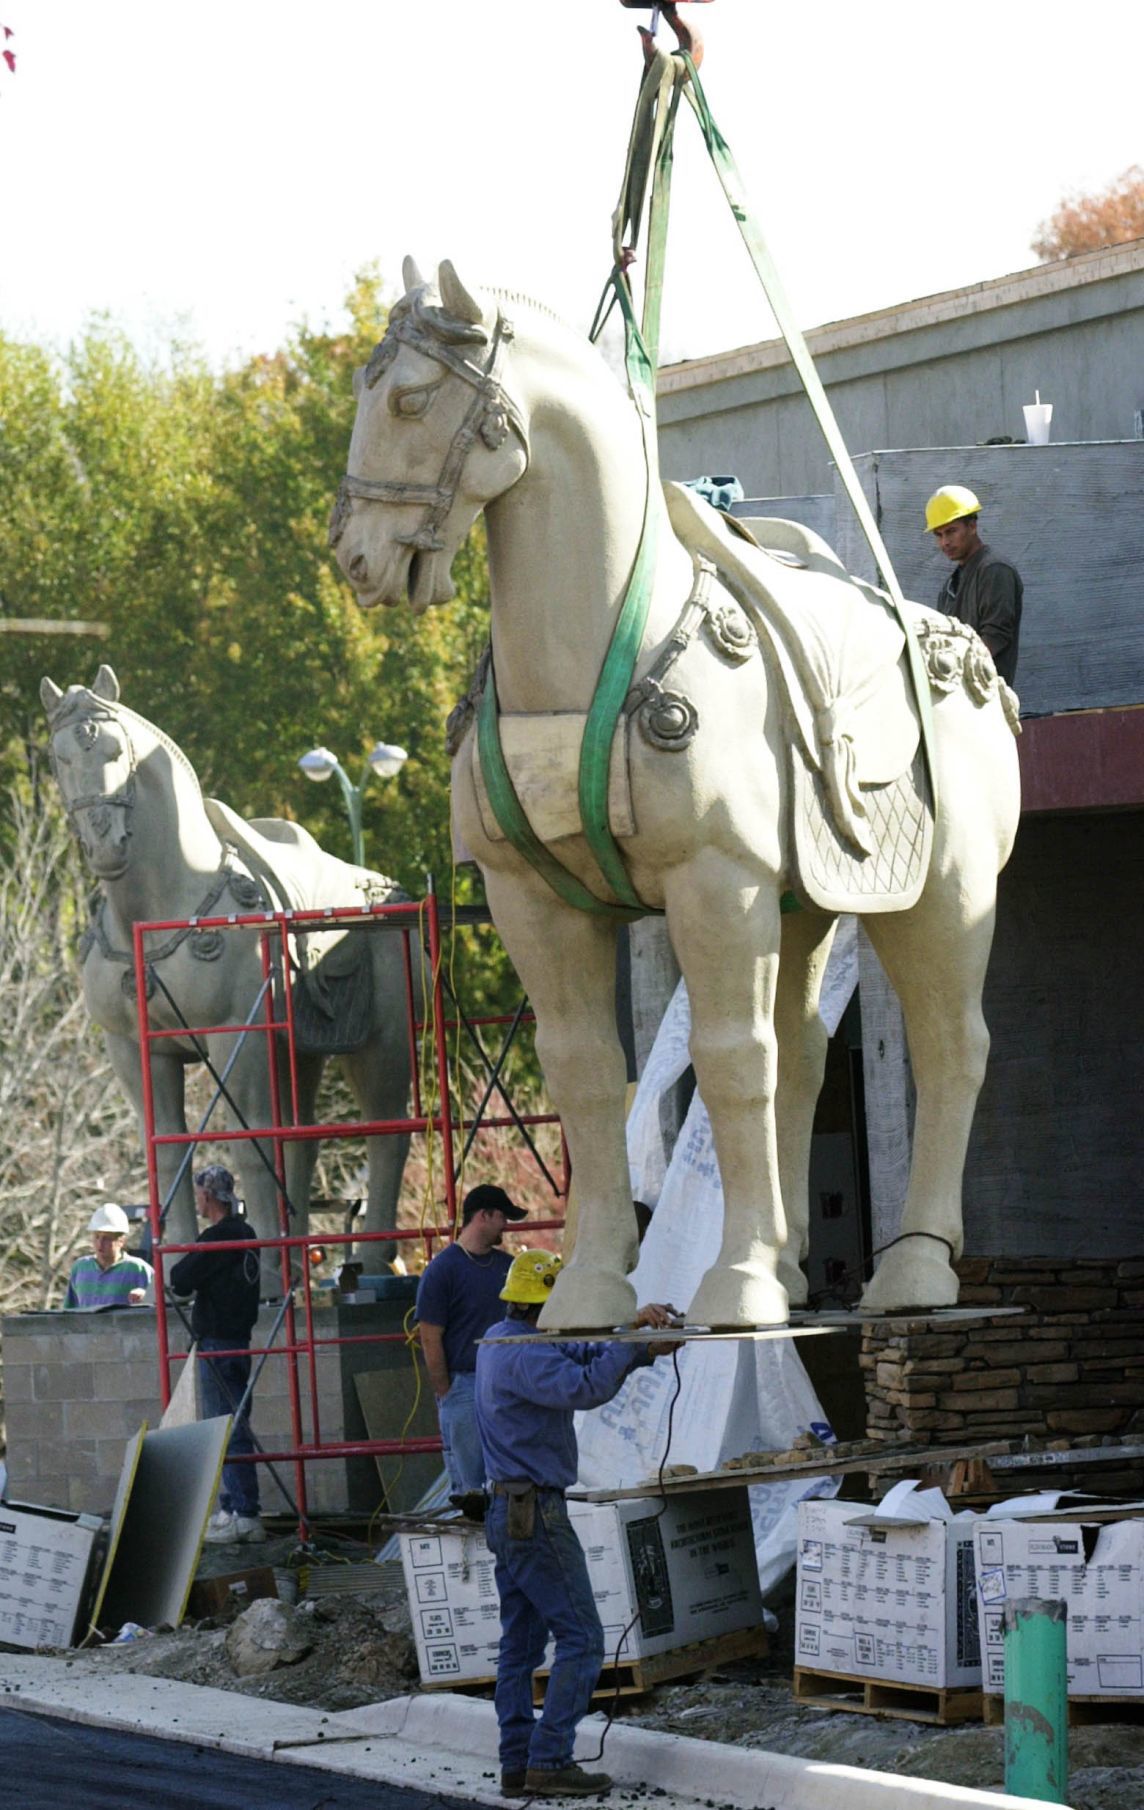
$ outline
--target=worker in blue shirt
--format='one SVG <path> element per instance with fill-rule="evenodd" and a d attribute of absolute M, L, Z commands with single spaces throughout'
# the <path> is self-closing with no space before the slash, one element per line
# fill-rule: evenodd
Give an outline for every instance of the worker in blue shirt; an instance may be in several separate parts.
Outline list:
<path fill-rule="evenodd" d="M 500 1295 L 511 1264 L 511 1256 L 500 1248 L 507 1226 L 528 1216 L 499 1185 L 481 1184 L 468 1191 L 462 1204 L 462 1226 L 456 1237 L 437 1254 L 422 1273 L 414 1312 L 428 1379 L 435 1396 L 451 1496 L 456 1500 L 484 1487 L 485 1471 L 473 1406 L 477 1343 L 491 1323 L 501 1318 Z"/>
<path fill-rule="evenodd" d="M 608 1774 L 587 1772 L 572 1761 L 575 1733 L 597 1683 L 604 1656 L 604 1638 L 582 1548 L 566 1511 L 564 1491 L 577 1480 L 578 1456 L 573 1421 L 575 1410 L 597 1408 L 613 1398 L 631 1371 L 672 1349 L 667 1343 L 551 1343 L 535 1324 L 561 1267 L 561 1258 L 545 1250 L 528 1250 L 514 1259 L 499 1298 L 507 1304 L 506 1319 L 488 1329 L 485 1341 L 536 1333 L 519 1343 L 481 1343 L 476 1363 L 476 1417 L 492 1493 L 485 1525 L 487 1543 L 494 1556 L 502 1617 L 495 1700 L 500 1733 L 501 1790 L 505 1796 L 587 1796 L 611 1789 Z M 549 1633 L 555 1637 L 555 1652 L 540 1719 L 534 1718 L 531 1681 L 543 1661 Z M 673 1309 L 651 1304 L 640 1311 L 635 1324 L 660 1328 L 670 1322 Z"/>

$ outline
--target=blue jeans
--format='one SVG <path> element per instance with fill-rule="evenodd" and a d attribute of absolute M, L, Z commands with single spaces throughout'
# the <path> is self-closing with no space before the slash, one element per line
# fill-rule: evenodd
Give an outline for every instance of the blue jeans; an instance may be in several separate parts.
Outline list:
<path fill-rule="evenodd" d="M 483 1489 L 486 1479 L 486 1467 L 476 1422 L 474 1400 L 476 1375 L 472 1372 L 457 1372 L 452 1375 L 449 1392 L 436 1402 L 443 1445 L 443 1455 L 452 1494 Z"/>
<path fill-rule="evenodd" d="M 588 1709 L 604 1657 L 604 1635 L 589 1580 L 584 1551 L 569 1520 L 562 1493 L 542 1489 L 537 1493 L 535 1527 L 531 1539 L 510 1539 L 507 1530 L 508 1498 L 494 1494 L 485 1524 L 486 1541 L 495 1558 L 501 1622 L 495 1703 L 500 1733 L 501 1770 L 558 1769 L 571 1763 L 578 1722 Z M 533 1675 L 542 1663 L 549 1632 L 555 1637 L 555 1654 L 540 1718 L 535 1720 L 532 1697 Z"/>
<path fill-rule="evenodd" d="M 248 1354 L 216 1359 L 208 1356 L 210 1352 L 232 1350 L 243 1341 L 232 1338 L 201 1337 L 198 1341 L 200 1356 L 201 1418 L 206 1419 L 234 1413 L 243 1397 L 251 1371 L 251 1360 Z M 259 1494 L 257 1468 L 253 1464 L 229 1462 L 233 1459 L 255 1450 L 247 1411 L 233 1425 L 222 1474 L 219 1503 L 221 1509 L 251 1518 L 259 1514 Z"/>

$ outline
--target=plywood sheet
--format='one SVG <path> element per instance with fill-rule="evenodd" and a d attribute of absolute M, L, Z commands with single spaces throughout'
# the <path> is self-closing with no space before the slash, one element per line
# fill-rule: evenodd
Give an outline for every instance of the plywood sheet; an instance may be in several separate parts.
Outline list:
<path fill-rule="evenodd" d="M 126 1499 L 120 1535 L 103 1596 L 99 1625 L 118 1627 L 131 1620 L 143 1626 L 178 1625 L 182 1620 L 201 1551 L 206 1525 L 216 1494 L 231 1427 L 231 1416 L 222 1416 L 184 1426 L 161 1429 L 142 1435 L 138 1460 Z"/>

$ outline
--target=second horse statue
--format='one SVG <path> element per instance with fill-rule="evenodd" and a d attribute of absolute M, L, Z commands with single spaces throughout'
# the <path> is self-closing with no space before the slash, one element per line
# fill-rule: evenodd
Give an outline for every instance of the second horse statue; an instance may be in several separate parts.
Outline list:
<path fill-rule="evenodd" d="M 170 737 L 120 702 L 117 676 L 104 664 L 91 687 L 41 682 L 51 733 L 51 760 L 72 828 L 101 890 L 83 949 L 83 986 L 89 1014 L 102 1029 L 115 1073 L 142 1120 L 143 1092 L 132 949 L 134 923 L 383 902 L 404 896 L 390 879 L 327 855 L 303 828 L 282 820 L 243 820 L 218 801 L 204 798 L 192 765 Z M 365 1120 L 404 1118 L 411 1084 L 406 971 L 400 933 L 354 930 L 293 938 L 299 1124 L 311 1123 L 325 1057 L 339 1054 Z M 155 1132 L 186 1131 L 185 1074 L 201 1055 L 183 1027 L 242 1025 L 254 1010 L 263 978 L 258 936 L 254 932 L 179 930 L 148 939 L 149 1025 L 176 1034 L 150 1046 Z M 368 1140 L 369 1178 L 365 1230 L 392 1230 L 409 1139 L 388 1134 Z M 249 1127 L 271 1125 L 271 1083 L 265 1033 L 250 1033 L 226 1077 L 226 1088 Z M 258 1236 L 277 1237 L 280 1229 L 272 1146 L 249 1141 L 239 1144 L 242 1189 Z M 171 1202 L 164 1235 L 170 1243 L 194 1239 L 195 1222 L 189 1173 L 174 1185 L 187 1146 L 159 1144 L 157 1150 L 160 1200 Z M 285 1143 L 286 1193 L 296 1212 L 289 1231 L 303 1233 L 317 1145 L 311 1140 Z M 224 1075 L 238 1037 L 226 1032 L 204 1039 L 215 1071 Z M 268 1292 L 276 1292 L 279 1262 L 270 1253 L 262 1269 Z M 282 1075 L 283 1122 L 290 1123 L 290 1089 Z"/>

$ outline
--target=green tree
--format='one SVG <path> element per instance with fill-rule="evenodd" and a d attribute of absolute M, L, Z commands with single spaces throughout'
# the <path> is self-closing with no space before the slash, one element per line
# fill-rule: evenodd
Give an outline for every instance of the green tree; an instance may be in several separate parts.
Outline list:
<path fill-rule="evenodd" d="M 147 365 L 111 322 L 98 319 L 60 361 L 38 347 L 0 340 L 0 480 L 7 503 L 0 524 L 0 607 L 15 617 L 95 618 L 111 626 L 105 644 L 7 636 L 0 692 L 0 761 L 42 783 L 46 730 L 37 690 L 46 671 L 60 684 L 90 681 L 100 658 L 116 666 L 126 702 L 170 732 L 193 761 L 205 789 L 246 815 L 296 816 L 333 852 L 349 856 L 349 832 L 335 788 L 313 789 L 297 769 L 297 755 L 322 740 L 352 769 L 377 737 L 403 742 L 411 757 L 398 779 L 368 787 L 365 802 L 366 858 L 420 895 L 429 869 L 447 898 L 451 863 L 444 719 L 466 686 L 487 632 L 487 582 L 482 531 L 477 530 L 456 560 L 457 600 L 416 620 L 403 609 L 362 613 L 327 548 L 327 524 L 354 419 L 352 376 L 383 332 L 386 312 L 376 271 L 366 271 L 354 284 L 338 331 L 299 327 L 282 348 L 222 374 L 210 372 L 192 349 L 173 344 L 160 364 Z M 472 1003 L 505 1003 L 515 985 L 502 954 L 465 940 L 460 968 Z M 472 899 L 475 882 L 464 876 L 459 896 Z"/>

